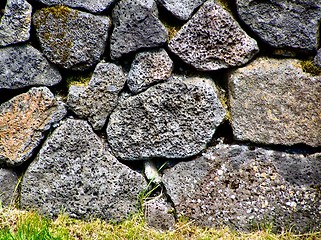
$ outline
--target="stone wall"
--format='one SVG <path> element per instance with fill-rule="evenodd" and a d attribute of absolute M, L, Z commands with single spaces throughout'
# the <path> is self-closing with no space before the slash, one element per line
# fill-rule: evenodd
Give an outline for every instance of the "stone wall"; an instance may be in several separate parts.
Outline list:
<path fill-rule="evenodd" d="M 35 209 L 43 214 L 55 217 L 61 212 L 77 218 L 99 217 L 105 220 L 120 221 L 143 207 L 148 224 L 160 228 L 170 229 L 179 217 L 185 216 L 199 225 L 212 227 L 229 226 L 243 231 L 262 224 L 273 224 L 276 230 L 286 227 L 299 231 L 321 230 L 321 54 L 318 50 L 321 13 L 321 0 L 306 1 L 192 0 L 177 1 L 169 0 L 78 0 L 8 0 L 1 4 L 0 41 L 0 198 L 3 205 L 15 204 L 24 209 Z"/>

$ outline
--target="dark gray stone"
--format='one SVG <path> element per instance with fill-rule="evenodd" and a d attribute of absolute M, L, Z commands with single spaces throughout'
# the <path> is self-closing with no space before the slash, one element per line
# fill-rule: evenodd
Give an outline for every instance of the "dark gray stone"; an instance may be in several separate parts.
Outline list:
<path fill-rule="evenodd" d="M 11 169 L 8 169 L 0 168 L 0 205 L 4 206 L 8 206 L 13 204 L 15 203 L 15 199 L 17 196 L 18 189 L 16 188 L 18 183 L 18 177 L 16 173 Z"/>
<path fill-rule="evenodd" d="M 26 93 L 21 94 L 0 105 L 0 164 L 13 165 L 20 165 L 31 157 L 36 149 L 42 142 L 48 131 L 53 125 L 61 120 L 66 114 L 66 110 L 62 103 L 58 102 L 48 88 L 44 87 L 32 88 Z"/>
<path fill-rule="evenodd" d="M 233 132 L 236 139 L 266 144 L 273 144 L 292 145 L 301 143 L 309 145 L 314 147 L 321 146 L 321 91 L 320 76 L 313 76 L 308 73 L 303 72 L 301 64 L 299 60 L 287 59 L 279 59 L 259 58 L 243 68 L 236 69 L 229 77 L 229 90 L 230 106 Z"/>
<path fill-rule="evenodd" d="M 321 221 L 321 195 L 314 187 L 319 185 L 321 180 L 321 155 L 317 154 L 306 157 L 300 154 L 291 154 L 258 148 L 254 150 L 249 150 L 248 146 L 228 145 L 221 144 L 210 148 L 198 158 L 193 161 L 179 163 L 172 168 L 164 171 L 163 182 L 169 195 L 172 199 L 179 215 L 184 215 L 197 224 L 202 226 L 213 227 L 229 226 L 241 230 L 249 230 L 256 225 L 268 223 L 279 229 L 284 228 L 304 232 L 319 230 Z"/>
<path fill-rule="evenodd" d="M 111 52 L 110 54 L 112 59 L 118 59 L 129 53 L 134 52 L 142 48 L 149 48 L 161 46 L 167 41 L 168 35 L 167 31 L 165 27 L 158 18 L 158 13 L 156 3 L 152 0 L 122 0 L 114 7 L 112 15 L 113 21 L 115 28 L 111 36 Z"/>
<path fill-rule="evenodd" d="M 203 4 L 203 5 L 193 17 L 183 26 L 169 43 L 169 49 L 184 61 L 197 69 L 197 70 L 208 71 L 242 65 L 248 62 L 259 50 L 256 41 L 248 36 L 245 32 L 233 18 L 230 13 L 225 10 L 220 4 L 213 0 L 209 0 Z"/>
<path fill-rule="evenodd" d="M 35 12 L 33 16 L 33 21 L 36 31 L 37 36 L 40 42 L 40 45 L 45 56 L 52 62 L 66 69 L 79 70 L 84 70 L 98 63 L 105 50 L 109 29 L 111 26 L 111 22 L 109 18 L 105 16 L 99 16 L 83 12 L 66 7 L 57 5 L 59 6 L 44 8 Z"/>
<path fill-rule="evenodd" d="M 186 79 L 178 77 L 167 82 L 156 85 L 137 95 L 128 98 L 119 104 L 111 115 L 107 127 L 107 133 L 108 141 L 112 149 L 117 156 L 124 160 L 136 160 L 147 159 L 156 157 L 173 158 L 185 158 L 196 154 L 205 149 L 207 144 L 212 138 L 217 126 L 221 123 L 225 116 L 226 112 L 217 96 L 214 82 L 209 79 L 195 77 Z"/>
<path fill-rule="evenodd" d="M 297 0 L 285 1 L 273 0 L 265 1 L 237 0 L 237 10 L 240 17 L 253 31 L 253 32 L 265 42 L 274 47 L 279 48 L 287 48 L 303 50 L 316 50 L 319 44 L 319 28 L 321 16 L 321 0 Z"/>
<path fill-rule="evenodd" d="M 321 50 L 320 48 L 317 52 L 317 54 L 315 55 L 313 63 L 318 67 L 321 68 Z"/>
<path fill-rule="evenodd" d="M 169 78 L 173 70 L 173 62 L 170 58 L 167 53 L 164 49 L 155 50 L 146 52 L 143 52 L 136 54 L 135 58 L 131 66 L 128 76 L 128 84 L 129 88 L 132 92 L 137 93 L 142 91 L 146 89 L 151 85 L 161 81 L 163 81 Z"/>
<path fill-rule="evenodd" d="M 51 216 L 57 216 L 62 210 L 71 217 L 89 219 L 94 216 L 106 220 L 119 220 L 124 219 L 133 213 L 138 211 L 137 200 L 138 194 L 145 189 L 146 183 L 142 175 L 117 161 L 117 160 L 109 151 L 105 143 L 94 133 L 89 124 L 85 121 L 68 119 L 59 127 L 53 132 L 51 136 L 47 139 L 35 161 L 32 162 L 25 173 L 22 185 L 21 204 L 23 208 L 36 208 L 42 213 Z"/>
<path fill-rule="evenodd" d="M 77 115 L 82 118 L 86 118 L 95 130 L 101 130 L 105 124 L 106 120 L 118 102 L 118 95 L 124 86 L 127 79 L 123 72 L 121 67 L 111 63 L 104 63 L 102 62 L 97 65 L 90 81 L 87 86 L 78 86 L 72 85 L 69 90 L 67 102 L 68 107 Z"/>
<path fill-rule="evenodd" d="M 19 46 L 13 46 L 2 48 L 0 48 L 0 88 L 11 89 L 16 89 L 25 87 L 30 86 L 52 86 L 58 84 L 62 79 L 62 78 L 59 72 L 54 66 L 50 65 L 44 56 L 36 49 L 29 45 L 21 45 Z"/>

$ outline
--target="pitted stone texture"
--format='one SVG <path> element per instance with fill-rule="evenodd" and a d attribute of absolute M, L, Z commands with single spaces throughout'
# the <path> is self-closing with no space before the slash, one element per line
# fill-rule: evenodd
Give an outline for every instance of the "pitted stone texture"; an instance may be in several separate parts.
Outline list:
<path fill-rule="evenodd" d="M 110 18 L 103 16 L 99 16 L 79 11 L 63 6 L 47 7 L 37 11 L 36 11 L 33 17 L 33 22 L 35 26 L 37 36 L 40 42 L 40 45 L 45 56 L 52 62 L 66 69 L 79 70 L 84 70 L 92 66 L 98 62 L 105 50 L 108 33 L 111 23 Z"/>
<path fill-rule="evenodd" d="M 131 66 L 128 76 L 128 84 L 129 88 L 132 92 L 137 93 L 142 91 L 146 89 L 151 85 L 158 82 L 163 81 L 169 78 L 173 70 L 173 62 L 170 58 L 167 53 L 164 49 L 155 50 L 146 52 L 143 52 L 136 54 L 135 58 Z"/>
<path fill-rule="evenodd" d="M 307 73 L 304 73 L 299 60 L 287 59 L 278 59 L 260 58 L 245 67 L 237 69 L 229 76 L 230 102 L 231 113 L 233 132 L 236 139 L 256 142 L 266 144 L 273 144 L 292 145 L 302 143 L 315 147 L 321 145 L 321 89 L 320 76 L 314 77 Z"/>
<path fill-rule="evenodd" d="M 36 0 L 48 6 L 59 5 L 63 5 L 68 6 L 72 8 L 80 8 L 95 13 L 101 12 L 107 9 L 112 5 L 115 0 Z"/>
<path fill-rule="evenodd" d="M 248 36 L 245 32 L 225 9 L 215 1 L 211 0 L 204 3 L 204 4 L 192 18 L 183 26 L 169 43 L 169 49 L 185 62 L 193 66 L 198 70 L 205 71 L 215 70 L 225 68 L 242 65 L 248 62 L 259 50 L 256 41 Z"/>
<path fill-rule="evenodd" d="M 157 2 L 171 13 L 172 15 L 181 20 L 188 20 L 191 16 L 196 8 L 200 6 L 206 0 L 183 0 L 179 1 L 175 0 L 157 0 Z"/>
<path fill-rule="evenodd" d="M 128 98 L 119 104 L 111 115 L 107 127 L 107 133 L 108 141 L 112 149 L 117 156 L 124 160 L 135 160 L 148 159 L 157 157 L 170 158 L 184 158 L 192 156 L 205 149 L 207 144 L 209 143 L 217 127 L 222 121 L 225 116 L 225 110 L 217 96 L 215 84 L 210 79 L 200 78 L 191 78 L 185 79 L 179 77 L 164 83 L 158 84 L 135 96 Z"/>
<path fill-rule="evenodd" d="M 118 59 L 129 53 L 134 52 L 142 48 L 149 48 L 162 46 L 167 41 L 168 35 L 167 31 L 165 27 L 158 18 L 158 13 L 156 3 L 152 0 L 122 0 L 114 7 L 112 15 L 114 25 L 115 23 L 115 28 L 111 36 L 111 52 L 110 54 L 112 59 Z"/>
<path fill-rule="evenodd" d="M 23 0 L 8 0 L 6 5 L 4 14 L 1 18 L 0 23 L 0 46 L 5 46 L 18 43 L 20 42 L 24 42 L 28 40 L 30 36 L 31 18 L 32 11 L 32 7 L 27 1 Z"/>
<path fill-rule="evenodd" d="M 19 95 L 0 105 L 0 164 L 15 165 L 19 165 L 30 158 L 33 154 L 34 150 L 40 145 L 47 132 L 52 125 L 60 121 L 66 114 L 65 108 L 61 103 L 56 101 L 53 95 L 48 88 L 44 87 L 32 88 L 26 93 Z"/>
<path fill-rule="evenodd" d="M 86 118 L 95 130 L 101 130 L 105 124 L 106 120 L 117 104 L 118 100 L 118 95 L 124 86 L 127 79 L 123 72 L 121 67 L 111 63 L 99 63 L 96 67 L 88 86 L 70 86 L 67 102 L 68 107 L 77 115 L 82 118 Z"/>
<path fill-rule="evenodd" d="M 321 0 L 303 0 L 281 1 L 275 0 L 263 1 L 237 0 L 237 10 L 240 17 L 254 32 L 259 37 L 265 42 L 274 47 L 279 48 L 287 48 L 303 50 L 316 50 L 319 44 L 319 28 L 321 16 Z"/>
<path fill-rule="evenodd" d="M 242 230 L 249 230 L 255 224 L 272 223 L 274 227 L 287 229 L 291 226 L 295 230 L 304 232 L 312 230 L 319 230 L 321 221 L 321 202 L 320 193 L 311 186 L 319 185 L 321 178 L 321 155 L 317 154 L 306 157 L 300 154 L 291 154 L 258 148 L 250 151 L 247 146 L 227 145 L 222 144 L 210 148 L 198 158 L 193 161 L 179 163 L 172 168 L 164 171 L 163 182 L 169 195 L 172 199 L 179 214 L 187 216 L 190 220 L 194 220 L 198 225 L 210 227 L 220 227 L 225 225 Z"/>
<path fill-rule="evenodd" d="M 30 86 L 52 86 L 58 84 L 62 79 L 62 78 L 59 72 L 54 66 L 50 65 L 44 56 L 36 49 L 29 45 L 21 45 L 17 46 L 12 46 L 0 48 L 0 88 L 11 89 L 16 89 L 25 87 Z"/>
<path fill-rule="evenodd" d="M 15 198 L 17 195 L 16 187 L 18 183 L 18 177 L 16 173 L 11 169 L 0 168 L 0 202 L 2 206 L 6 206 L 10 205 L 14 203 Z"/>
<path fill-rule="evenodd" d="M 137 195 L 146 188 L 146 183 L 142 175 L 117 161 L 115 157 L 111 155 L 105 143 L 94 133 L 87 121 L 69 119 L 53 132 L 51 136 L 47 139 L 35 161 L 32 162 L 25 174 L 22 185 L 21 203 L 23 208 L 35 208 L 46 215 L 53 216 L 57 216 L 62 209 L 71 217 L 88 219 L 93 216 L 107 220 L 119 220 L 124 219 L 132 213 L 137 212 Z"/>

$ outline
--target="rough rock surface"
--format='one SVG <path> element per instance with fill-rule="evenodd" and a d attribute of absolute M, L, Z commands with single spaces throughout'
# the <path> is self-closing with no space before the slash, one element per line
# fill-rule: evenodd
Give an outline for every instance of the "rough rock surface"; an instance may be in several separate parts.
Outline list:
<path fill-rule="evenodd" d="M 301 64 L 299 60 L 287 59 L 278 59 L 260 58 L 245 67 L 236 70 L 229 76 L 230 104 L 233 132 L 236 139 L 241 140 L 247 140 L 259 143 L 268 144 L 275 144 L 292 145 L 302 143 L 314 146 L 321 146 L 321 93 L 320 76 L 313 77 L 308 73 L 303 72 Z"/>
<path fill-rule="evenodd" d="M 205 3 L 189 21 L 183 26 L 169 43 L 169 49 L 184 61 L 199 70 L 205 71 L 210 70 L 214 70 L 242 65 L 248 62 L 259 50 L 256 41 L 248 36 L 228 12 L 220 5 L 213 0 L 210 0 Z"/>
<path fill-rule="evenodd" d="M 321 50 L 320 48 L 317 52 L 317 54 L 315 55 L 313 63 L 318 67 L 321 68 Z"/>
<path fill-rule="evenodd" d="M 31 19 L 32 7 L 27 1 L 23 0 L 8 0 L 6 5 L 4 14 L 1 18 L 0 25 L 0 46 L 6 46 L 11 44 L 15 44 L 20 42 L 24 42 L 28 40 L 30 36 Z"/>
<path fill-rule="evenodd" d="M 21 203 L 23 208 L 38 208 L 41 212 L 55 217 L 62 210 L 72 217 L 88 219 L 93 216 L 107 220 L 119 220 L 128 217 L 130 213 L 137 211 L 137 197 L 140 191 L 144 190 L 146 183 L 142 175 L 132 170 L 128 167 L 122 164 L 109 152 L 107 147 L 93 131 L 90 126 L 86 121 L 69 119 L 59 126 L 46 141 L 35 161 L 31 163 L 25 174 L 22 185 L 22 194 Z"/>
<path fill-rule="evenodd" d="M 142 92 L 140 91 L 147 89 L 151 85 L 158 82 L 163 81 L 170 77 L 173 70 L 173 62 L 170 58 L 167 53 L 164 49 L 155 50 L 151 51 L 143 52 L 136 54 L 135 58 L 131 66 L 128 76 L 128 85 L 130 90 L 135 93 Z"/>
<path fill-rule="evenodd" d="M 237 10 L 240 17 L 254 32 L 258 36 L 264 41 L 270 45 L 277 48 L 288 48 L 304 50 L 316 50 L 319 44 L 319 28 L 321 16 L 321 0 L 310 0 L 280 1 L 276 0 L 262 1 L 237 0 Z"/>
<path fill-rule="evenodd" d="M 291 154 L 258 148 L 250 151 L 247 146 L 227 145 L 222 144 L 208 149 L 202 156 L 192 161 L 179 163 L 172 168 L 165 171 L 163 181 L 169 195 L 172 199 L 179 214 L 185 215 L 198 224 L 204 226 L 215 227 L 226 225 L 237 229 L 248 230 L 255 224 L 273 223 L 277 228 L 294 226 L 293 229 L 299 231 L 319 230 L 321 221 L 321 197 L 319 192 L 311 186 L 320 185 L 321 175 L 321 155 L 317 154 L 306 157 L 299 154 Z"/>
<path fill-rule="evenodd" d="M 128 98 L 119 104 L 111 115 L 107 127 L 107 133 L 108 141 L 112 149 L 117 156 L 124 160 L 136 160 L 147 159 L 156 157 L 173 158 L 185 158 L 196 154 L 205 149 L 206 145 L 211 139 L 217 127 L 222 121 L 225 116 L 225 110 L 217 96 L 215 85 L 210 79 L 200 78 L 191 78 L 185 79 L 179 77 L 164 83 L 158 84 L 135 96 Z"/>
<path fill-rule="evenodd" d="M 105 124 L 106 120 L 117 104 L 118 100 L 118 95 L 124 86 L 127 79 L 123 72 L 121 67 L 111 63 L 99 63 L 96 67 L 88 86 L 77 86 L 73 85 L 70 87 L 67 102 L 68 107 L 77 115 L 82 118 L 86 118 L 95 130 L 101 130 Z"/>
<path fill-rule="evenodd" d="M 59 6 L 44 8 L 35 12 L 33 16 L 33 22 L 35 26 L 37 36 L 40 42 L 40 45 L 45 56 L 52 62 L 66 69 L 79 70 L 83 70 L 92 66 L 98 62 L 104 52 L 111 22 L 109 18 L 105 16 L 99 16 L 83 12 L 66 7 L 57 5 Z"/>
<path fill-rule="evenodd" d="M 38 86 L 42 85 L 47 86 L 52 86 L 59 83 L 62 78 L 58 70 L 54 66 L 50 65 L 46 59 L 38 50 L 33 47 L 29 45 L 18 45 L 16 46 L 12 46 L 0 48 L 0 88 L 10 89 L 14 89 L 21 88 L 29 86 Z"/>
<path fill-rule="evenodd" d="M 17 182 L 18 184 L 18 178 L 16 173 L 11 169 L 0 168 L 0 205 L 5 206 L 9 205 L 12 203 L 14 203 L 14 200 L 16 196 L 16 191 L 15 193 Z"/>
<path fill-rule="evenodd" d="M 42 141 L 50 127 L 62 119 L 66 114 L 65 107 L 60 103 L 56 101 L 53 95 L 48 88 L 44 87 L 32 88 L 26 93 L 19 95 L 0 105 L 0 164 L 14 165 L 18 165 L 29 159 L 32 155 L 34 151 Z"/>
<path fill-rule="evenodd" d="M 152 0 L 122 0 L 114 7 L 112 15 L 114 25 L 115 23 L 115 28 L 111 36 L 111 52 L 110 54 L 112 59 L 118 59 L 131 52 L 137 51 L 142 48 L 148 48 L 161 46 L 167 41 L 168 35 L 167 31 L 165 27 L 158 18 L 158 13 L 156 3 Z"/>
<path fill-rule="evenodd" d="M 200 6 L 206 0 L 183 0 L 179 1 L 175 0 L 157 0 L 158 3 L 166 9 L 174 16 L 181 20 L 188 20 L 191 16 L 196 8 Z"/>

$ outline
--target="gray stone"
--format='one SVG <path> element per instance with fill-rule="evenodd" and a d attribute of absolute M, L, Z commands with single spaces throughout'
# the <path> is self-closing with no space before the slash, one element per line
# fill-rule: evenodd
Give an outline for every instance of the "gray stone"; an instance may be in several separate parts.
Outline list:
<path fill-rule="evenodd" d="M 66 109 L 61 103 L 56 101 L 54 96 L 47 87 L 41 87 L 39 88 L 32 88 L 26 93 L 21 94 L 0 105 L 0 164 L 15 165 L 20 165 L 31 157 L 36 149 L 42 142 L 48 131 L 52 125 L 60 121 L 66 114 Z"/>
<path fill-rule="evenodd" d="M 271 46 L 278 48 L 287 48 L 303 50 L 316 50 L 319 44 L 319 28 L 321 16 L 321 0 L 303 0 L 281 1 L 277 0 L 261 1 L 237 0 L 237 10 L 240 17 L 256 35 Z"/>
<path fill-rule="evenodd" d="M 22 185 L 21 204 L 23 208 L 38 208 L 40 212 L 50 216 L 57 216 L 62 210 L 71 217 L 90 219 L 92 216 L 106 220 L 119 220 L 124 219 L 133 213 L 138 211 L 137 200 L 138 194 L 146 188 L 146 182 L 141 174 L 120 163 L 109 151 L 106 145 L 93 131 L 88 123 L 82 120 L 78 120 L 68 119 L 59 127 L 53 132 L 51 136 L 47 139 L 35 161 L 32 162 L 25 173 Z"/>
<path fill-rule="evenodd" d="M 299 60 L 287 59 L 278 59 L 260 58 L 245 67 L 235 70 L 229 77 L 229 97 L 233 132 L 236 139 L 266 144 L 275 144 L 292 145 L 301 143 L 309 145 L 314 147 L 321 146 L 321 96 L 320 76 L 313 76 L 308 73 L 303 72 L 301 64 Z"/>
<path fill-rule="evenodd" d="M 157 0 L 157 2 L 171 13 L 172 15 L 181 20 L 188 20 L 191 16 L 196 8 L 197 8 L 206 0 L 183 0 L 179 1 L 175 0 Z"/>
<path fill-rule="evenodd" d="M 320 48 L 317 52 L 317 54 L 315 55 L 313 63 L 318 67 L 321 68 L 321 50 Z"/>
<path fill-rule="evenodd" d="M 146 52 L 143 52 L 136 54 L 135 58 L 131 66 L 128 76 L 128 85 L 130 90 L 135 93 L 142 92 L 140 91 L 147 89 L 151 85 L 158 82 L 163 81 L 169 78 L 173 70 L 173 62 L 170 58 L 167 53 L 164 49 L 155 50 Z"/>
<path fill-rule="evenodd" d="M 185 62 L 202 71 L 209 71 L 243 65 L 249 61 L 259 50 L 256 41 L 248 36 L 245 32 L 227 11 L 220 5 L 213 0 L 209 0 L 203 4 L 203 5 L 191 19 L 183 26 L 169 43 L 169 49 Z"/>
<path fill-rule="evenodd" d="M 11 169 L 0 168 L 0 205 L 5 206 L 7 206 L 15 203 L 15 199 L 17 196 L 17 192 L 18 177 L 16 173 Z"/>
<path fill-rule="evenodd" d="M 136 51 L 142 48 L 150 48 L 164 45 L 167 40 L 168 36 L 167 30 L 158 18 L 158 13 L 156 3 L 152 0 L 120 0 L 113 10 L 112 16 L 115 27 L 111 37 L 111 50 L 110 54 L 112 59 L 118 59 L 129 53 Z"/>
<path fill-rule="evenodd" d="M 1 18 L 0 25 L 0 46 L 5 46 L 18 43 L 20 42 L 24 42 L 28 40 L 30 36 L 31 18 L 32 11 L 32 7 L 27 1 L 23 0 L 8 0 L 5 9 L 4 14 Z"/>
<path fill-rule="evenodd" d="M 257 225 L 268 223 L 279 229 L 284 228 L 303 232 L 319 230 L 321 221 L 321 201 L 320 194 L 314 187 L 319 185 L 321 180 L 321 154 L 306 156 L 299 154 L 292 154 L 258 148 L 254 150 L 249 150 L 248 146 L 228 145 L 221 144 L 210 148 L 198 158 L 193 161 L 179 163 L 172 168 L 164 171 L 163 182 L 169 195 L 172 199 L 179 215 L 184 215 L 197 224 L 202 226 L 213 227 L 229 226 L 241 230 L 248 230 Z"/>
<path fill-rule="evenodd" d="M 66 7 L 57 5 L 59 6 L 44 8 L 35 12 L 33 16 L 33 21 L 36 31 L 37 36 L 40 42 L 40 45 L 45 56 L 52 62 L 66 69 L 79 70 L 84 70 L 92 66 L 98 62 L 105 50 L 109 29 L 111 26 L 111 22 L 109 18 L 105 16 L 99 16 L 83 12 Z"/>
<path fill-rule="evenodd" d="M 25 87 L 30 86 L 52 86 L 58 84 L 62 79 L 62 78 L 59 72 L 54 66 L 50 65 L 46 59 L 38 50 L 33 47 L 29 45 L 21 45 L 17 46 L 11 46 L 3 48 L 0 48 L 0 88 L 11 89 L 16 89 Z"/>
<path fill-rule="evenodd" d="M 123 72 L 121 67 L 111 63 L 99 63 L 96 67 L 91 79 L 87 86 L 78 86 L 72 85 L 69 90 L 67 102 L 68 107 L 79 117 L 88 119 L 95 130 L 101 130 L 105 124 L 106 120 L 117 104 L 118 100 L 118 95 L 124 86 L 126 81 L 126 77 Z"/>
<path fill-rule="evenodd" d="M 217 127 L 222 121 L 225 116 L 225 110 L 217 96 L 214 82 L 209 79 L 195 77 L 186 79 L 179 77 L 164 83 L 158 84 L 137 95 L 128 98 L 119 104 L 111 115 L 107 127 L 107 134 L 109 143 L 112 149 L 117 156 L 124 160 L 135 160 L 148 159 L 157 157 L 170 158 L 184 158 L 189 157 L 198 153 L 206 148 L 207 143 L 209 143 Z"/>

